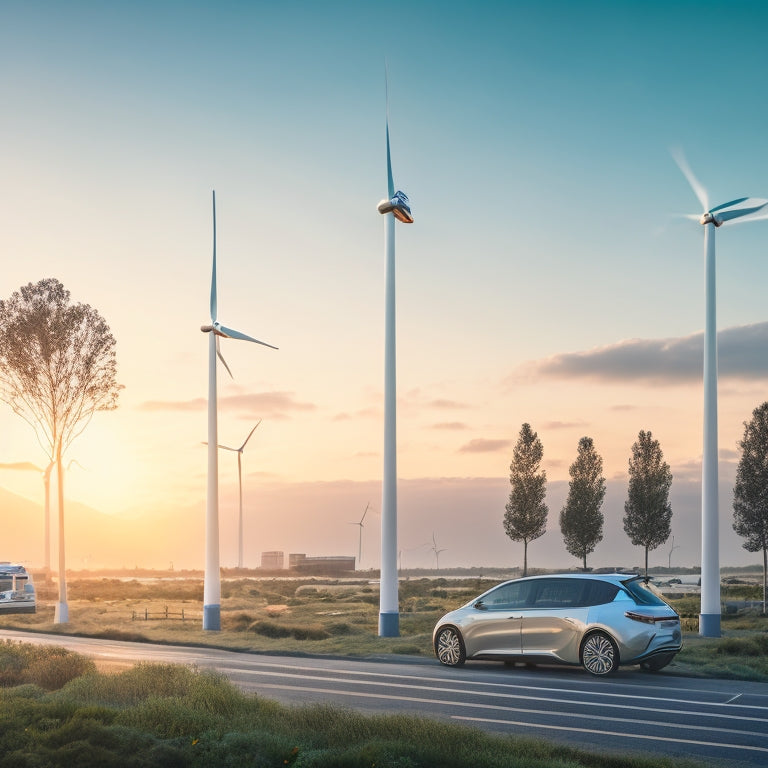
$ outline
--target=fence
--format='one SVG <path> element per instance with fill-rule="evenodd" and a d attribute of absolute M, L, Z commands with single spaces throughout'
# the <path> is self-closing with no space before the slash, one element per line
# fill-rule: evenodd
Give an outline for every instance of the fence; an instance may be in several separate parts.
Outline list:
<path fill-rule="evenodd" d="M 166 604 L 164 611 L 149 611 L 149 609 L 144 609 L 144 611 L 132 611 L 132 621 L 142 620 L 146 621 L 153 620 L 179 620 L 184 621 L 190 619 L 197 618 L 197 615 L 191 616 L 189 612 L 185 613 L 184 607 L 178 612 L 170 611 Z"/>

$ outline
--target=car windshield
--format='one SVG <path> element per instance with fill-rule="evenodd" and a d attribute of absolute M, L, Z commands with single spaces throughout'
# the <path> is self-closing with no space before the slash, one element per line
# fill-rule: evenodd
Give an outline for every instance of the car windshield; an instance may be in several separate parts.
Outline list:
<path fill-rule="evenodd" d="M 668 605 L 654 586 L 647 579 L 636 578 L 624 582 L 624 586 L 629 592 L 637 603 L 642 605 L 659 606 L 664 606 Z"/>

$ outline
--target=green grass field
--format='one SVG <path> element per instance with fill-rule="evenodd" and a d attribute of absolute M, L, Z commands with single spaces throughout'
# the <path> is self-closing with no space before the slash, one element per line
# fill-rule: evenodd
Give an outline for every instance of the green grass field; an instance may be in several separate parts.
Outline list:
<path fill-rule="evenodd" d="M 406 716 L 365 717 L 343 709 L 324 707 L 292 708 L 240 692 L 219 675 L 181 667 L 142 664 L 126 669 L 97 668 L 93 662 L 63 649 L 0 642 L 0 768 L 146 766 L 315 766 L 319 768 L 413 768 L 422 766 L 560 768 L 664 768 L 681 762 L 585 753 L 529 739 L 490 736 L 474 730 Z M 214 633 L 201 631 L 202 579 L 146 582 L 106 578 L 73 580 L 69 585 L 69 624 L 53 625 L 53 594 L 43 593 L 38 614 L 0 615 L 0 627 L 165 643 L 205 645 L 252 651 L 360 656 L 404 654 L 432 657 L 431 634 L 436 619 L 496 583 L 488 579 L 414 578 L 400 583 L 401 637 L 377 638 L 378 587 L 363 580 L 315 579 L 234 579 L 222 583 L 222 631 Z M 768 680 L 768 618 L 753 611 L 725 613 L 722 639 L 703 639 L 696 634 L 697 598 L 686 597 L 674 602 L 687 627 L 684 650 L 663 673 Z M 728 589 L 739 599 L 759 599 L 758 587 L 746 585 Z"/>

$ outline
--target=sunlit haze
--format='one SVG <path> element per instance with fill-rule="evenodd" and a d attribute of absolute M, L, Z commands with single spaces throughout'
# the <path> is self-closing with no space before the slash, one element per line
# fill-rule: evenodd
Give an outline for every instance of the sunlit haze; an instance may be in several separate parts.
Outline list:
<path fill-rule="evenodd" d="M 577 567 L 563 545 L 558 520 L 579 438 L 589 435 L 604 460 L 606 534 L 588 564 L 633 566 L 643 560 L 622 531 L 628 459 L 640 429 L 654 433 L 672 470 L 674 565 L 699 565 L 702 430 L 703 228 L 678 214 L 700 212 L 700 205 L 669 151 L 681 147 L 714 204 L 745 196 L 768 197 L 766 6 L 761 3 L 657 2 L 428 2 L 388 5 L 354 2 L 73 2 L 5 2 L 0 29 L 2 180 L 0 187 L 0 297 L 49 276 L 104 315 L 117 341 L 119 408 L 98 414 L 67 454 L 66 495 L 76 520 L 79 504 L 120 519 L 120 536 L 78 543 L 75 521 L 68 539 L 68 566 L 202 567 L 206 476 L 207 335 L 212 247 L 211 190 L 217 196 L 219 320 L 280 349 L 222 339 L 222 351 L 235 378 L 219 367 L 219 441 L 238 447 L 258 420 L 263 420 L 243 454 L 246 566 L 258 566 L 264 550 L 357 556 L 360 516 L 370 502 L 362 537 L 362 568 L 378 567 L 383 434 L 384 220 L 375 207 L 386 193 L 384 72 L 387 67 L 394 184 L 410 196 L 415 224 L 397 227 L 397 317 L 399 548 L 404 567 L 434 566 L 433 534 L 441 550 L 440 567 L 522 564 L 522 546 L 506 538 L 502 524 L 512 450 L 524 421 L 540 435 L 549 483 L 549 532 L 528 548 L 531 567 Z M 721 562 L 730 566 L 756 562 L 732 531 L 731 492 L 744 420 L 768 397 L 768 220 L 718 229 L 718 284 Z M 0 558 L 42 564 L 41 474 L 9 465 L 47 463 L 29 425 L 0 403 L 0 488 L 38 505 L 24 551 L 0 551 Z M 237 459 L 229 452 L 220 454 L 221 565 L 236 564 Z M 651 565 L 667 565 L 671 542 L 651 553 Z"/>

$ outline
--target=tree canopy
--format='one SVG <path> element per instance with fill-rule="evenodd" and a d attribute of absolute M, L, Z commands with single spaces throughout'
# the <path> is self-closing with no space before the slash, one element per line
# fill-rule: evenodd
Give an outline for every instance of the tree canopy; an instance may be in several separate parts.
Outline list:
<path fill-rule="evenodd" d="M 763 552 L 763 613 L 766 613 L 766 594 L 768 590 L 768 401 L 753 410 L 752 419 L 746 423 L 743 439 L 738 444 L 742 454 L 737 470 L 733 504 L 734 512 L 733 528 L 738 535 L 746 539 L 742 546 L 749 552 Z"/>
<path fill-rule="evenodd" d="M 543 454 L 543 445 L 528 423 L 524 423 L 521 428 L 519 438 L 513 452 L 513 457 L 510 466 L 510 478 L 511 490 L 504 517 L 504 529 L 511 540 L 524 542 L 524 556 L 523 575 L 527 575 L 527 551 L 528 543 L 542 536 L 546 531 L 548 508 L 544 502 L 546 490 L 546 472 L 539 469 Z"/>
<path fill-rule="evenodd" d="M 21 288 L 8 299 L 0 302 L 0 395 L 12 409 L 32 426 L 45 453 L 53 459 L 60 444 L 62 453 L 84 429 L 96 411 L 116 409 L 120 386 L 116 382 L 116 366 L 115 341 L 106 322 L 96 310 L 85 304 L 70 304 L 70 292 L 54 277 Z"/>
<path fill-rule="evenodd" d="M 592 438 L 582 436 L 578 445 L 577 457 L 569 469 L 570 477 L 568 497 L 560 515 L 560 525 L 566 548 L 569 553 L 582 560 L 584 570 L 587 570 L 587 555 L 593 552 L 596 546 L 603 538 L 602 532 L 604 519 L 601 509 L 606 490 L 605 479 L 602 475 L 603 460 L 596 452 Z"/>
<path fill-rule="evenodd" d="M 645 550 L 645 572 L 648 573 L 648 552 L 666 542 L 671 532 L 672 509 L 668 499 L 672 481 L 672 476 L 669 465 L 665 462 L 659 441 L 654 439 L 651 432 L 641 431 L 632 447 L 632 455 L 629 461 L 629 474 L 628 497 L 624 505 L 625 513 L 623 521 L 625 531 L 634 545 L 643 546 Z"/>

